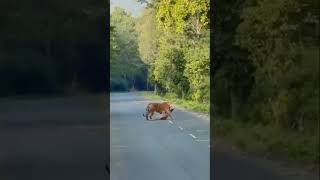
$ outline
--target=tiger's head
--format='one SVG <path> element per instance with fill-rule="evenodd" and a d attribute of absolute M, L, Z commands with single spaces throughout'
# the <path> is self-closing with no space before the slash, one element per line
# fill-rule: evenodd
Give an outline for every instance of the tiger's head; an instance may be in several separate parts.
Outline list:
<path fill-rule="evenodd" d="M 175 108 L 172 104 L 169 104 L 170 109 L 171 113 Z"/>

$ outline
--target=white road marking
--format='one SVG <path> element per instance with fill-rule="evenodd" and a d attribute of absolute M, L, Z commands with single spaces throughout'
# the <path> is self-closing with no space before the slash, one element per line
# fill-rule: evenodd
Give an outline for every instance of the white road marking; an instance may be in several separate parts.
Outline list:
<path fill-rule="evenodd" d="M 181 126 L 177 127 L 181 130 L 183 130 L 183 128 Z"/>
<path fill-rule="evenodd" d="M 168 119 L 169 123 L 173 124 L 173 123 L 170 119 L 169 121 Z"/>
<path fill-rule="evenodd" d="M 197 140 L 195 141 L 202 142 L 208 142 L 210 140 Z"/>
<path fill-rule="evenodd" d="M 192 135 L 194 134 L 189 134 L 192 138 L 196 139 L 196 136 Z"/>

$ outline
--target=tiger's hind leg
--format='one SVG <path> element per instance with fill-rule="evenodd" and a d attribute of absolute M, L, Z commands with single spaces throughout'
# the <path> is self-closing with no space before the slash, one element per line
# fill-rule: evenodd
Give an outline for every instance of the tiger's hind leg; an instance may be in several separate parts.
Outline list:
<path fill-rule="evenodd" d="M 150 119 L 151 121 L 153 114 L 154 116 L 154 113 L 153 111 L 150 115 Z"/>

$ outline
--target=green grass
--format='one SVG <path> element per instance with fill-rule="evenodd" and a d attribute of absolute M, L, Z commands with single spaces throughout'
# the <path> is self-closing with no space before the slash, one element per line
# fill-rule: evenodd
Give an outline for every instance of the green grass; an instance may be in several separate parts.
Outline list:
<path fill-rule="evenodd" d="M 139 95 L 143 96 L 148 99 L 152 99 L 154 100 L 156 99 L 171 102 L 169 103 L 173 103 L 188 110 L 194 111 L 207 114 L 208 116 L 209 114 L 210 103 L 202 103 L 194 101 L 177 98 L 176 95 L 168 93 L 164 96 L 159 96 L 151 92 L 141 91 L 143 92 L 135 92 Z"/>
<path fill-rule="evenodd" d="M 319 136 L 315 135 L 314 136 L 302 134 L 295 132 L 291 132 L 277 127 L 271 126 L 259 125 L 233 121 L 229 120 L 217 120 L 213 121 L 213 132 L 214 136 L 220 138 L 224 142 L 234 145 L 239 149 L 244 152 L 251 153 L 261 156 L 293 162 L 302 165 L 306 165 L 310 167 L 316 167 L 319 163 Z"/>

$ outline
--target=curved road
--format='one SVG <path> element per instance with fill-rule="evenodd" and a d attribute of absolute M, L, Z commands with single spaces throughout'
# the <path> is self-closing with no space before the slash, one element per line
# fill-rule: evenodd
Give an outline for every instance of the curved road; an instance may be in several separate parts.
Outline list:
<path fill-rule="evenodd" d="M 209 180 L 210 176 L 209 135 L 209 121 L 194 114 L 177 109 L 173 111 L 174 120 L 158 120 L 146 121 L 142 115 L 148 102 L 143 98 L 130 93 L 116 93 L 110 95 L 111 135 L 111 155 L 111 180 Z"/>

